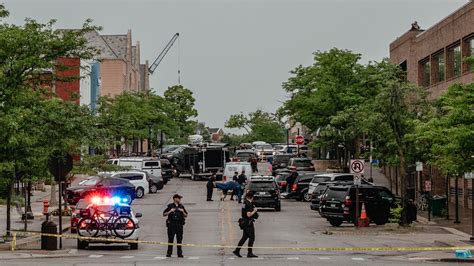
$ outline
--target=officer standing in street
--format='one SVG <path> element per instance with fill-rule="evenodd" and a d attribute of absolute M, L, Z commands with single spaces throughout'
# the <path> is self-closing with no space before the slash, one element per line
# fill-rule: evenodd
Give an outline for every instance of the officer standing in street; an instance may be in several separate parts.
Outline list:
<path fill-rule="evenodd" d="M 206 185 L 207 191 L 207 201 L 213 201 L 212 198 L 214 188 L 216 187 L 215 184 L 216 179 L 215 174 L 212 174 L 208 181 Z"/>
<path fill-rule="evenodd" d="M 181 198 L 183 197 L 176 193 L 173 197 L 173 203 L 169 204 L 165 210 L 164 209 L 163 215 L 168 217 L 166 222 L 167 228 L 168 240 L 168 244 L 167 257 L 171 257 L 173 248 L 174 238 L 176 234 L 177 244 L 181 244 L 183 237 L 183 227 L 185 223 L 185 220 L 188 214 L 184 207 L 181 203 Z M 182 246 L 178 245 L 177 250 L 178 257 L 182 258 L 183 256 L 182 250 Z"/>
<path fill-rule="evenodd" d="M 254 258 L 258 257 L 253 252 L 252 248 L 254 243 L 255 237 L 255 232 L 254 223 L 255 219 L 258 219 L 258 214 L 256 209 L 253 203 L 253 193 L 249 191 L 246 195 L 244 202 L 244 205 L 242 209 L 242 217 L 239 221 L 239 226 L 243 231 L 243 235 L 238 244 L 238 247 L 232 253 L 238 257 L 241 257 L 240 252 L 242 245 L 248 240 L 248 251 L 247 258 Z"/>
<path fill-rule="evenodd" d="M 240 186 L 240 190 L 239 190 L 237 195 L 238 197 L 238 203 L 242 203 L 242 196 L 244 191 L 245 185 L 247 181 L 247 176 L 245 175 L 245 171 L 242 171 L 242 174 L 238 176 L 237 180 L 237 184 L 238 182 Z"/>

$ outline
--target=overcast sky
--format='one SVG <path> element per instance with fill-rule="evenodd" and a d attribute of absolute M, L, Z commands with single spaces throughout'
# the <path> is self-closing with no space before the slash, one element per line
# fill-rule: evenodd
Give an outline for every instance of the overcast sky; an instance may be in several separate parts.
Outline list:
<path fill-rule="evenodd" d="M 203 0 L 30 0 L 3 0 L 10 13 L 9 23 L 21 23 L 26 16 L 46 22 L 50 18 L 58 19 L 58 28 L 79 28 L 86 18 L 92 18 L 97 25 L 103 26 L 103 34 L 123 34 L 132 28 L 132 39 L 141 42 L 141 60 L 153 61 L 175 32 L 180 32 L 180 39 L 170 51 L 150 80 L 150 85 L 161 94 L 169 86 L 177 83 L 178 60 L 181 70 L 181 83 L 194 91 L 200 120 L 212 127 L 221 127 L 231 114 L 241 112 L 247 113 L 260 108 L 273 113 L 286 98 L 280 85 L 290 76 L 289 71 L 300 64 L 307 65 L 312 63 L 312 52 L 335 47 L 349 49 L 362 54 L 364 62 L 381 59 L 388 56 L 389 43 L 409 29 L 412 22 L 416 20 L 422 28 L 427 28 L 463 5 L 468 0 L 304 0 L 246 0 Z"/>

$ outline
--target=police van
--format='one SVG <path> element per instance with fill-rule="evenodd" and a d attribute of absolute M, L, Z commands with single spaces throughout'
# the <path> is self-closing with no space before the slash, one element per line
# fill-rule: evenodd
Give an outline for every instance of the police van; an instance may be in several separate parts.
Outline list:
<path fill-rule="evenodd" d="M 147 172 L 152 175 L 159 177 L 162 177 L 161 163 L 159 159 L 151 157 L 121 157 L 123 158 L 112 159 L 108 160 L 108 163 L 119 166 L 128 167 L 131 169 L 139 170 Z"/>

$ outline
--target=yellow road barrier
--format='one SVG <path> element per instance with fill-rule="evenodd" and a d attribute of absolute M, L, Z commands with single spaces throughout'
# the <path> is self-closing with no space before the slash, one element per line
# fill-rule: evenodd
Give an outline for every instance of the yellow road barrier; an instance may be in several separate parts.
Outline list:
<path fill-rule="evenodd" d="M 254 249 L 290 250 L 307 251 L 450 251 L 460 249 L 474 249 L 474 246 L 464 246 L 442 247 L 288 247 L 272 246 L 274 247 L 266 246 L 254 246 Z M 188 247 L 211 248 L 229 248 L 235 249 L 237 246 L 213 244 L 180 244 L 163 242 L 157 241 L 135 240 L 114 239 L 102 237 L 84 237 L 73 234 L 52 234 L 37 232 L 14 231 L 14 237 L 12 243 L 12 251 L 13 249 L 13 242 L 16 242 L 16 234 L 58 237 L 73 239 L 88 240 L 100 242 L 125 243 L 135 243 L 153 245 L 159 245 L 166 246 L 170 245 Z"/>

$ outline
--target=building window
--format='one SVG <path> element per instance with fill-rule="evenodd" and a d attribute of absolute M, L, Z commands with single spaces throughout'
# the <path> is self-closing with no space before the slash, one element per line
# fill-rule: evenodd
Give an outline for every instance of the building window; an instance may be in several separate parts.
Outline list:
<path fill-rule="evenodd" d="M 401 70 L 402 70 L 402 78 L 405 82 L 407 79 L 407 60 L 404 61 L 399 65 Z"/>
<path fill-rule="evenodd" d="M 463 45 L 462 51 L 463 53 L 463 60 L 467 59 L 466 58 L 471 56 L 474 55 L 474 37 L 468 37 L 468 38 L 464 40 Z M 464 62 L 463 68 L 463 72 L 470 72 L 473 70 L 474 64 L 474 63 Z"/>
<path fill-rule="evenodd" d="M 423 87 L 429 87 L 430 85 L 430 79 L 431 65 L 428 57 L 419 62 L 419 85 L 421 85 Z"/>
<path fill-rule="evenodd" d="M 432 78 L 432 84 L 437 84 L 435 83 L 441 82 L 445 80 L 445 64 L 444 51 L 442 51 L 432 56 L 432 62 L 433 70 L 432 68 L 433 73 Z"/>
<path fill-rule="evenodd" d="M 461 66 L 462 62 L 461 57 L 461 48 L 459 44 L 456 45 L 451 47 L 447 49 L 446 60 L 447 65 L 446 72 L 446 77 L 447 79 L 457 77 L 461 75 Z"/>

